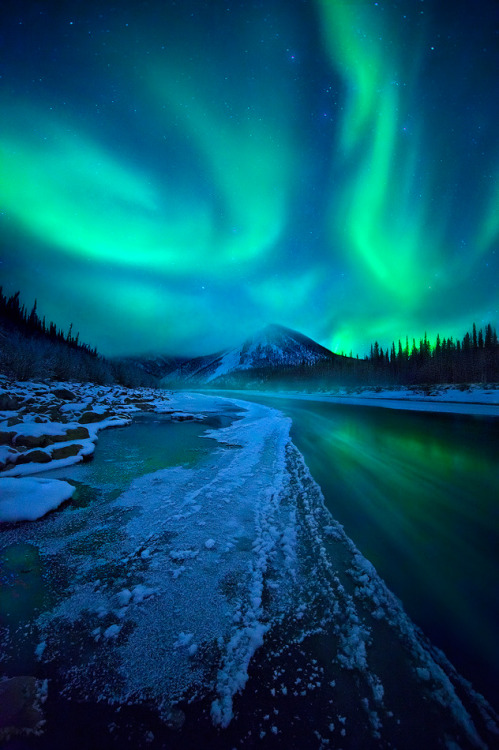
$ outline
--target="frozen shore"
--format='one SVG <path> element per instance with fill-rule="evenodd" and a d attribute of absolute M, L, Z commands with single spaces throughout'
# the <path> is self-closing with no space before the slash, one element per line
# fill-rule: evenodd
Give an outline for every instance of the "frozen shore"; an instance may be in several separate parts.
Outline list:
<path fill-rule="evenodd" d="M 94 413 L 92 425 L 114 418 L 127 423 L 135 410 L 169 413 L 172 419 L 204 419 L 211 414 L 227 413 L 234 419 L 229 426 L 205 431 L 217 447 L 193 467 L 176 466 L 138 477 L 121 494 L 74 509 L 71 503 L 39 520 L 0 526 L 0 542 L 13 614 L 19 594 L 27 596 L 26 575 L 35 567 L 47 591 L 41 604 L 17 623 L 4 618 L 1 630 L 4 677 L 11 679 L 18 674 L 18 648 L 30 645 L 32 677 L 47 682 L 47 702 L 52 716 L 78 704 L 87 723 L 92 721 L 92 706 L 105 706 L 110 719 L 99 747 L 111 747 L 119 736 L 121 747 L 184 747 L 202 735 L 205 746 L 228 749 L 239 744 L 264 748 L 333 747 L 492 747 L 499 737 L 498 716 L 406 616 L 403 607 L 325 508 L 322 493 L 289 436 L 290 421 L 273 408 L 213 395 L 118 390 L 66 384 L 74 393 L 67 423 L 60 420 L 61 405 L 52 410 L 57 429 L 45 428 L 45 435 L 64 437 L 61 425 L 81 425 L 81 414 Z M 54 406 L 54 384 L 25 384 L 25 406 L 18 410 L 18 423 L 0 427 L 25 436 L 41 431 L 39 404 Z M 138 719 L 132 744 L 126 744 L 131 728 L 121 724 L 126 712 L 145 707 L 161 720 L 154 730 Z M 73 728 L 85 743 L 85 726 Z M 30 660 L 24 652 L 23 669 Z"/>
<path fill-rule="evenodd" d="M 143 411 L 167 413 L 172 421 L 203 418 L 195 411 L 184 412 L 180 404 L 197 402 L 182 395 L 175 397 L 169 392 L 150 389 L 128 389 L 115 386 L 59 382 L 8 382 L 0 378 L 0 522 L 34 520 L 68 499 L 72 493 L 61 486 L 65 483 L 50 479 L 29 481 L 25 477 L 49 470 L 62 468 L 92 459 L 100 430 L 130 425 L 134 414 Z M 212 409 L 216 411 L 216 400 L 212 400 Z"/>

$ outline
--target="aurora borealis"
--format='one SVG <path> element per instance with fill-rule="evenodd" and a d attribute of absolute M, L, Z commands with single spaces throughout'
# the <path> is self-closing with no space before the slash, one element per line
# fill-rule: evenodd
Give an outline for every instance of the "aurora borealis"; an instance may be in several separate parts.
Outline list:
<path fill-rule="evenodd" d="M 2 7 L 2 61 L 0 95 L 2 282 L 8 294 L 20 289 L 28 305 L 37 297 L 39 312 L 66 329 L 71 320 L 83 339 L 105 354 L 161 353 L 202 354 L 232 345 L 270 322 L 295 328 L 334 350 L 364 354 L 374 338 L 383 346 L 402 336 L 462 335 L 472 324 L 498 320 L 499 157 L 497 75 L 499 70 L 498 5 L 494 0 L 466 1 L 267 0 L 259 2 L 172 0 L 110 4 L 94 2 L 19 2 Z"/>

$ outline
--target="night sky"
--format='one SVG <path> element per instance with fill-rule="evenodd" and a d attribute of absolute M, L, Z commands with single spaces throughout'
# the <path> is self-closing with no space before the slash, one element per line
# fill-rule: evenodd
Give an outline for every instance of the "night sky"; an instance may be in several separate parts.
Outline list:
<path fill-rule="evenodd" d="M 1 280 L 8 294 L 20 289 L 23 300 L 67 330 L 71 320 L 81 339 L 108 355 L 140 353 L 202 354 L 234 344 L 271 322 L 297 329 L 335 351 L 362 355 L 376 338 L 383 347 L 402 336 L 463 335 L 473 323 L 498 322 L 499 231 L 499 3 L 495 0 L 379 0 L 262 0 L 258 2 L 160 0 L 107 3 L 6 0 L 0 9 Z"/>

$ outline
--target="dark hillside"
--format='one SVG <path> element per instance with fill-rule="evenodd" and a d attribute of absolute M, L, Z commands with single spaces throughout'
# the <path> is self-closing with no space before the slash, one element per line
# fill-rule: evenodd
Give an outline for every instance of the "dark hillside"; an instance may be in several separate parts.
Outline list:
<path fill-rule="evenodd" d="M 117 383 L 130 387 L 155 385 L 156 381 L 152 376 L 132 364 L 108 360 L 98 354 L 97 350 L 79 340 L 79 334 L 74 335 L 72 323 L 66 334 L 54 324 L 38 317 L 36 300 L 30 312 L 21 302 L 19 291 L 10 297 L 5 296 L 0 286 L 0 372 L 9 378 L 18 380 L 39 379 L 75 380 L 80 382 Z"/>

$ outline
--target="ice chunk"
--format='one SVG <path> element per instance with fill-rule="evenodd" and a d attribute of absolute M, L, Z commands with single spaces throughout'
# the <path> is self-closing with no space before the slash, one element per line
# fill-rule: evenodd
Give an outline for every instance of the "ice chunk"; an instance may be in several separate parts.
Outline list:
<path fill-rule="evenodd" d="M 127 606 L 132 598 L 132 594 L 130 590 L 128 589 L 123 589 L 123 590 L 119 592 L 117 596 L 118 604 L 122 607 L 123 607 Z"/>
<path fill-rule="evenodd" d="M 174 550 L 170 551 L 169 555 L 172 560 L 182 562 L 187 559 L 195 558 L 198 554 L 198 550 L 192 550 L 188 549 L 186 550 Z"/>
<path fill-rule="evenodd" d="M 121 626 L 117 624 L 113 624 L 106 629 L 103 634 L 105 638 L 116 638 L 119 633 L 121 629 Z"/>
<path fill-rule="evenodd" d="M 427 681 L 430 680 L 430 671 L 426 668 L 422 667 L 424 668 L 416 668 L 416 671 L 420 679 Z"/>
<path fill-rule="evenodd" d="M 37 646 L 35 650 L 35 654 L 37 658 L 37 659 L 41 659 L 46 647 L 46 641 L 41 641 Z"/>
<path fill-rule="evenodd" d="M 134 603 L 139 603 L 157 593 L 155 589 L 147 587 L 141 584 L 137 584 L 132 590 L 132 594 Z"/>
<path fill-rule="evenodd" d="M 176 641 L 174 644 L 175 647 L 183 647 L 189 645 L 193 638 L 193 633 L 186 633 L 183 632 L 179 633 Z"/>

